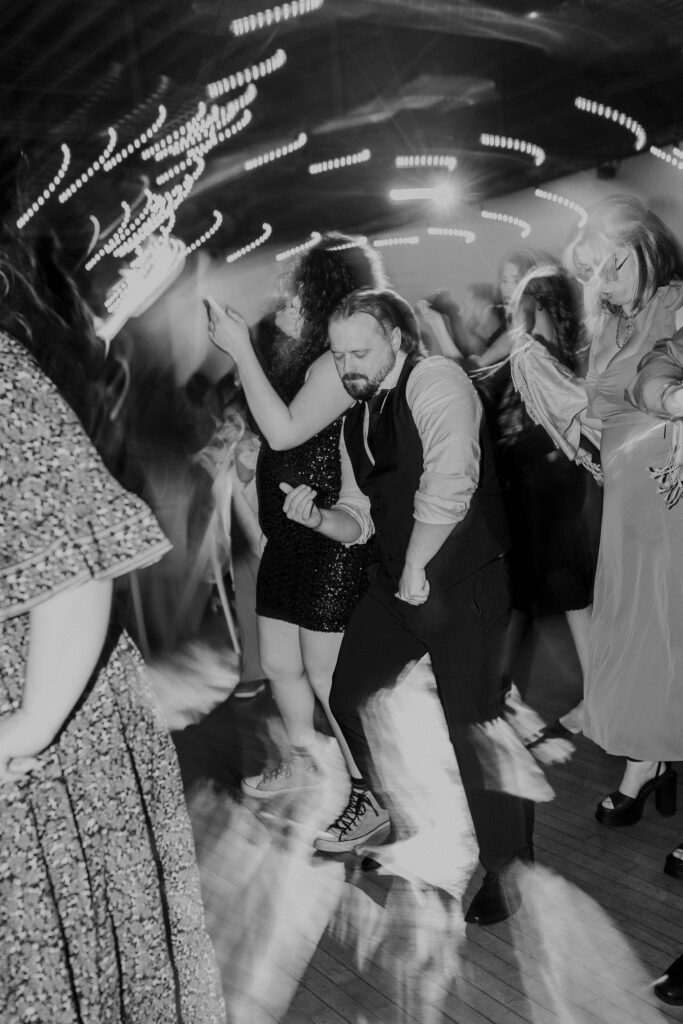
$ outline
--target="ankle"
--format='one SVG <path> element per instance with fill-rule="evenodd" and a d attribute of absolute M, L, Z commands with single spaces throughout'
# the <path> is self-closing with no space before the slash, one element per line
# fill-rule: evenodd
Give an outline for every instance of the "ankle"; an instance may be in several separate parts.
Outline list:
<path fill-rule="evenodd" d="M 314 754 L 312 746 L 308 745 L 300 745 L 290 744 L 289 749 L 290 757 L 295 758 L 309 758 L 314 759 Z"/>
<path fill-rule="evenodd" d="M 666 769 L 664 762 L 652 761 L 641 761 L 627 757 L 626 768 L 618 789 L 624 796 L 636 797 L 639 791 L 644 784 L 660 776 Z"/>

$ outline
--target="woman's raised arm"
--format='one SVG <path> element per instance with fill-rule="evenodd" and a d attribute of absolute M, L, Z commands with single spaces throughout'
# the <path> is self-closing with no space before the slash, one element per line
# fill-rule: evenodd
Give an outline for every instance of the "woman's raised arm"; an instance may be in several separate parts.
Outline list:
<path fill-rule="evenodd" d="M 211 298 L 207 298 L 207 309 L 209 316 L 209 337 L 214 344 L 233 358 L 236 364 L 241 384 L 251 411 L 270 447 L 276 450 L 283 450 L 302 444 L 331 423 L 354 403 L 343 386 L 330 353 L 324 352 L 311 366 L 305 382 L 289 406 L 277 395 L 260 364 L 252 345 L 246 323 L 238 313 L 230 309 L 224 310 Z"/>

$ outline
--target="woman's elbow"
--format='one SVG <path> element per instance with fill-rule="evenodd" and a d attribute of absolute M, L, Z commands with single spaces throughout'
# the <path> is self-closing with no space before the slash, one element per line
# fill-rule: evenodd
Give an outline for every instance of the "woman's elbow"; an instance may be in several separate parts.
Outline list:
<path fill-rule="evenodd" d="M 272 440 L 266 438 L 271 449 L 278 452 L 286 451 L 296 447 L 303 443 L 308 438 L 300 438 L 277 435 L 272 438 Z"/>

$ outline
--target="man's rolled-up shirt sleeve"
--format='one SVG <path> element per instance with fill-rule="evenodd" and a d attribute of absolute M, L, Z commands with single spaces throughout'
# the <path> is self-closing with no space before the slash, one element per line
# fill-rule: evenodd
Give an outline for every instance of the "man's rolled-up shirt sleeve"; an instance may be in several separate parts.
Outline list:
<path fill-rule="evenodd" d="M 414 519 L 429 524 L 456 524 L 464 518 L 479 481 L 480 451 L 479 437 L 482 414 L 481 402 L 466 374 L 450 360 L 440 357 L 431 357 L 420 362 L 410 375 L 406 396 L 423 445 L 424 466 L 414 503 Z"/>
<path fill-rule="evenodd" d="M 359 488 L 355 477 L 342 432 L 339 445 L 341 465 L 341 486 L 338 500 L 332 508 L 350 515 L 358 524 L 362 533 L 356 540 L 347 545 L 365 543 L 374 532 L 374 526 L 370 512 L 370 500 Z"/>

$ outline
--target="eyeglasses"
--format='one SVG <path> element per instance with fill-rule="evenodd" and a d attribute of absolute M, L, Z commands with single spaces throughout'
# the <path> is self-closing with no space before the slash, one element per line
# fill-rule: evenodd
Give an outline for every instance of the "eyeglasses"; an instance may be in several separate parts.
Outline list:
<path fill-rule="evenodd" d="M 618 262 L 616 253 L 609 254 L 596 266 L 580 265 L 574 270 L 574 275 L 582 284 L 586 284 L 593 280 L 594 277 L 601 277 L 609 279 L 613 273 L 614 279 L 632 255 L 630 251 Z M 611 275 L 610 272 L 610 262 L 611 264 Z"/>

